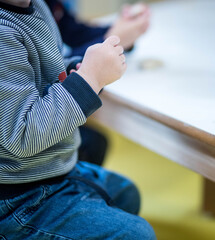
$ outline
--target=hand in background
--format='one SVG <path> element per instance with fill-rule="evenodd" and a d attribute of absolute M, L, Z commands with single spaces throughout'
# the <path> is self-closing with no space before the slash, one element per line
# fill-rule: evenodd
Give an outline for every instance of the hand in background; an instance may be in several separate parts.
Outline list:
<path fill-rule="evenodd" d="M 96 93 L 99 93 L 102 88 L 107 85 L 117 80 L 122 76 L 126 69 L 125 57 L 123 53 L 124 50 L 122 46 L 119 45 L 120 41 L 119 37 L 115 36 L 110 36 L 102 43 L 93 45 L 88 48 L 84 56 L 82 63 L 77 71 L 78 74 L 84 78 Z"/>
<path fill-rule="evenodd" d="M 137 39 L 144 33 L 145 33 L 148 28 L 150 19 L 150 15 L 149 8 L 145 5 L 141 3 L 136 3 L 138 4 L 130 5 L 126 5 L 122 10 L 121 14 L 119 18 L 112 26 L 108 31 L 105 36 L 106 38 L 112 35 L 114 35 L 118 36 L 121 40 L 121 45 L 125 48 L 123 49 L 128 49 L 132 47 Z"/>

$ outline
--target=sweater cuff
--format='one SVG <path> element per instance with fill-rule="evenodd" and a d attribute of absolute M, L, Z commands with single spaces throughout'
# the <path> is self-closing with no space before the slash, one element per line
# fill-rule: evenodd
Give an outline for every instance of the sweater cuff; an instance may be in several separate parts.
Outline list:
<path fill-rule="evenodd" d="M 86 81 L 78 74 L 74 72 L 73 72 L 66 78 L 62 84 L 63 87 L 69 92 L 79 105 L 81 108 L 86 117 L 88 117 L 93 113 L 100 107 L 102 106 L 102 102 L 98 96 Z"/>

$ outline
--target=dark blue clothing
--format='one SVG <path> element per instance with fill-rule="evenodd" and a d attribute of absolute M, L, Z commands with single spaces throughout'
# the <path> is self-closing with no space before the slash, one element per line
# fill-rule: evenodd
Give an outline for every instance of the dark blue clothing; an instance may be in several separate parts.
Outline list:
<path fill-rule="evenodd" d="M 58 25 L 62 36 L 63 42 L 72 48 L 72 56 L 83 56 L 87 48 L 91 45 L 105 41 L 104 40 L 104 36 L 107 31 L 110 27 L 94 27 L 78 22 L 75 17 L 70 14 L 65 8 L 59 0 L 45 0 L 53 14 Z"/>

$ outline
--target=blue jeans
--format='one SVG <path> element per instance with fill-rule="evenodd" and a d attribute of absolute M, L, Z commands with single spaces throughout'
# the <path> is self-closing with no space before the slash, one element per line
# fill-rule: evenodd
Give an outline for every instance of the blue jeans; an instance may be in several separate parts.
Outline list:
<path fill-rule="evenodd" d="M 2 199 L 0 195 L 0 240 L 58 240 L 66 240 L 70 239 L 77 240 L 100 240 L 104 239 L 141 240 L 152 240 L 156 239 L 155 234 L 151 226 L 142 218 L 136 215 L 139 209 L 140 201 L 139 194 L 133 183 L 129 180 L 117 174 L 108 171 L 98 166 L 80 161 L 70 173 L 59 179 L 53 180 L 50 184 L 46 182 L 43 184 L 36 185 L 27 191 L 15 197 Z M 103 194 L 98 191 L 101 186 L 111 197 L 115 203 L 115 206 L 109 206 Z M 99 186 L 98 189 L 88 183 L 88 181 L 93 182 Z M 87 179 L 86 183 L 80 179 Z"/>

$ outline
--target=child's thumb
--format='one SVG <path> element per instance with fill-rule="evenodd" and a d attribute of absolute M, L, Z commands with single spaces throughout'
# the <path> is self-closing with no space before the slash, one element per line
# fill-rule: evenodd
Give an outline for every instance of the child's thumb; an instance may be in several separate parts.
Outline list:
<path fill-rule="evenodd" d="M 117 36 L 111 36 L 107 38 L 104 42 L 104 44 L 109 44 L 113 46 L 117 46 L 120 42 L 120 38 Z"/>

